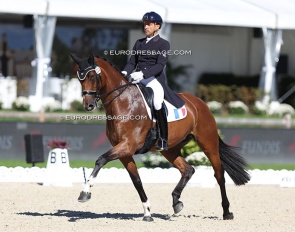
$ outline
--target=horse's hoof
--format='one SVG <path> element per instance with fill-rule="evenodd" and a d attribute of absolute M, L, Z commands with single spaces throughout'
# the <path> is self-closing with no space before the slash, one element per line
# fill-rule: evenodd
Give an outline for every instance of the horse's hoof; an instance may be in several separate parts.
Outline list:
<path fill-rule="evenodd" d="M 174 213 L 177 214 L 182 210 L 184 206 L 182 202 L 180 201 L 178 201 L 174 206 L 173 204 Z"/>
<path fill-rule="evenodd" d="M 143 221 L 151 222 L 154 221 L 152 217 L 150 216 L 144 216 L 143 219 Z"/>
<path fill-rule="evenodd" d="M 87 192 L 81 191 L 80 194 L 79 198 L 78 196 L 78 201 L 83 203 L 86 202 L 91 199 L 91 192 Z"/>
<path fill-rule="evenodd" d="M 234 218 L 234 217 L 233 213 L 229 213 L 225 215 L 223 215 L 223 220 L 233 220 Z"/>

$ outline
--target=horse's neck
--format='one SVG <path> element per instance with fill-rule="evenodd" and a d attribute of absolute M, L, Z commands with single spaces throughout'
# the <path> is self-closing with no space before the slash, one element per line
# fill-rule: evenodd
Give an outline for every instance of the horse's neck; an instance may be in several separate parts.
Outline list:
<path fill-rule="evenodd" d="M 105 75 L 105 87 L 101 90 L 106 93 L 118 87 L 123 84 L 126 84 L 127 82 L 126 80 L 118 70 L 107 61 L 100 58 L 98 58 L 97 61 L 98 66 L 102 69 L 103 75 Z"/>
<path fill-rule="evenodd" d="M 104 86 L 101 90 L 101 95 L 105 95 L 106 96 L 101 99 L 103 104 L 107 102 L 111 100 L 110 99 L 114 98 L 113 102 L 117 99 L 116 95 L 117 95 L 122 91 L 123 91 L 125 87 L 120 88 L 119 87 L 128 83 L 128 82 L 121 74 L 118 70 L 105 60 L 99 59 L 97 63 L 102 70 L 102 75 L 105 75 L 104 80 L 105 81 Z M 119 89 L 113 92 L 112 91 L 116 89 L 118 88 L 119 88 Z"/>

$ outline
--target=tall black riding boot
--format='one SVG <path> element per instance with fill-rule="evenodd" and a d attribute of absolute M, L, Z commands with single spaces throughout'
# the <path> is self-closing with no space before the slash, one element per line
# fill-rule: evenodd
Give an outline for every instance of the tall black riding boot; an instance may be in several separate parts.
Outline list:
<path fill-rule="evenodd" d="M 159 137 L 155 145 L 155 147 L 158 151 L 167 150 L 168 148 L 168 127 L 167 118 L 165 110 L 165 107 L 163 107 L 159 110 L 156 110 L 155 112 L 157 121 L 157 125 L 160 132 L 159 135 Z"/>

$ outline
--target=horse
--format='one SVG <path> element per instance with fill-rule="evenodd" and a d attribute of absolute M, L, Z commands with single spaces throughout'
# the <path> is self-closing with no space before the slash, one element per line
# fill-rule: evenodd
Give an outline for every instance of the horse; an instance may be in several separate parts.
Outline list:
<path fill-rule="evenodd" d="M 86 111 L 93 111 L 97 106 L 98 101 L 101 100 L 101 105 L 105 108 L 106 118 L 112 120 L 106 120 L 106 134 L 112 146 L 112 148 L 100 156 L 96 160 L 94 168 L 78 197 L 78 202 L 87 202 L 91 197 L 90 188 L 93 186 L 98 173 L 103 166 L 110 161 L 116 160 L 120 160 L 128 172 L 142 203 L 144 210 L 143 221 L 153 221 L 150 209 L 150 203 L 143 187 L 133 155 L 140 151 L 144 144 L 151 125 L 154 124 L 148 116 L 142 96 L 136 85 L 131 83 L 120 71 L 113 63 L 102 57 L 95 56 L 91 53 L 88 57 L 80 58 L 73 54 L 70 55 L 78 69 L 77 74 L 82 87 L 83 105 Z M 210 161 L 214 171 L 214 175 L 220 188 L 224 220 L 230 220 L 234 218 L 233 214 L 229 209 L 230 204 L 226 192 L 224 172 L 226 171 L 233 181 L 237 186 L 246 184 L 251 178 L 247 170 L 248 164 L 244 158 L 238 154 L 235 148 L 226 144 L 219 136 L 216 121 L 210 110 L 204 101 L 197 97 L 187 93 L 177 93 L 183 100 L 187 109 L 187 115 L 184 119 L 174 122 L 168 122 L 168 129 L 169 133 L 168 140 L 168 149 L 160 152 L 181 174 L 181 178 L 172 192 L 172 207 L 176 216 L 184 207 L 183 203 L 180 199 L 182 191 L 196 170 L 181 156 L 181 149 L 193 138 Z M 138 115 L 147 116 L 141 120 L 130 120 L 131 117 Z M 150 151 L 155 151 L 155 147 L 151 146 Z"/>

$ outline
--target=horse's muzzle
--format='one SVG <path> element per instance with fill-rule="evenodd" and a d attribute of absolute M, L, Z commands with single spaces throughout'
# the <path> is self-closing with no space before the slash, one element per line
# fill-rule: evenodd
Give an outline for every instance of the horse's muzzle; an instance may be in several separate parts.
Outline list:
<path fill-rule="evenodd" d="M 84 98 L 83 103 L 84 108 L 86 111 L 90 111 L 94 110 L 96 106 L 96 102 L 94 98 L 92 98 L 86 97 L 88 98 Z"/>
<path fill-rule="evenodd" d="M 94 104 L 88 104 L 85 108 L 84 106 L 85 110 L 90 111 L 94 110 L 95 106 Z"/>

